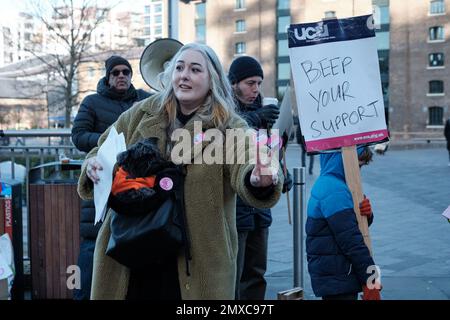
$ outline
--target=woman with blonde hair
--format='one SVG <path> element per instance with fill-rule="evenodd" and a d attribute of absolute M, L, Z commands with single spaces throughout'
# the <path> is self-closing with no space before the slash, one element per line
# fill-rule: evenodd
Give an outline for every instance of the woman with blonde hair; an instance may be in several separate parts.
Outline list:
<path fill-rule="evenodd" d="M 180 159 L 174 159 L 174 137 L 178 128 L 190 133 L 191 145 L 201 142 L 201 148 L 194 148 L 180 158 L 187 167 L 184 188 L 185 210 L 190 239 L 191 258 L 188 273 L 185 266 L 186 254 L 180 253 L 172 263 L 141 270 L 128 269 L 105 254 L 110 234 L 111 211 L 107 214 L 96 243 L 92 289 L 92 299 L 234 299 L 234 291 L 236 270 L 237 238 L 235 216 L 236 194 L 253 206 L 267 208 L 275 205 L 280 196 L 283 180 L 281 172 L 261 163 L 232 163 L 224 162 L 209 164 L 197 161 L 213 142 L 198 138 L 194 129 L 201 122 L 202 133 L 212 128 L 224 133 L 230 129 L 248 129 L 245 121 L 235 114 L 231 88 L 220 62 L 213 50 L 206 45 L 196 44 L 186 44 L 177 52 L 162 77 L 164 90 L 136 104 L 121 116 L 113 125 L 119 133 L 123 132 L 127 146 L 145 138 L 153 137 L 158 138 L 158 148 L 167 159 L 178 163 Z M 98 182 L 97 170 L 102 170 L 101 164 L 96 159 L 97 147 L 88 154 L 83 165 L 78 187 L 78 192 L 83 199 L 93 198 L 93 184 Z M 235 155 L 246 154 L 249 160 L 249 146 L 245 144 L 234 147 Z M 99 140 L 99 146 L 103 143 L 108 134 L 108 129 Z M 226 135 L 221 143 L 226 146 Z"/>

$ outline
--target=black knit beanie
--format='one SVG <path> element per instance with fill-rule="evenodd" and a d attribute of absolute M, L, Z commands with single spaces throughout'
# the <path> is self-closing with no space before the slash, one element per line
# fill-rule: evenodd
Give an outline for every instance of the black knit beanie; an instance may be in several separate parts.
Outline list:
<path fill-rule="evenodd" d="M 106 71 L 105 76 L 107 81 L 109 80 L 109 76 L 111 71 L 115 66 L 120 65 L 125 65 L 130 69 L 131 73 L 133 72 L 130 64 L 126 59 L 119 56 L 116 56 L 114 55 L 110 57 L 105 61 L 105 67 Z"/>
<path fill-rule="evenodd" d="M 230 67 L 228 77 L 231 83 L 233 84 L 237 83 L 246 78 L 256 76 L 264 77 L 263 71 L 259 62 L 253 58 L 248 56 L 242 56 L 235 59 L 232 63 Z"/>

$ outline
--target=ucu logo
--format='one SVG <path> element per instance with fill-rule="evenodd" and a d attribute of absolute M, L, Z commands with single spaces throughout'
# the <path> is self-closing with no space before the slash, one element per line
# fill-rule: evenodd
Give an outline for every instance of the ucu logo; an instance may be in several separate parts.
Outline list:
<path fill-rule="evenodd" d="M 295 29 L 294 32 L 295 38 L 299 40 L 312 40 L 312 39 L 328 37 L 329 36 L 328 27 L 327 25 L 319 25 L 316 27 L 302 27 L 301 30 L 301 35 L 299 35 L 299 29 Z"/>

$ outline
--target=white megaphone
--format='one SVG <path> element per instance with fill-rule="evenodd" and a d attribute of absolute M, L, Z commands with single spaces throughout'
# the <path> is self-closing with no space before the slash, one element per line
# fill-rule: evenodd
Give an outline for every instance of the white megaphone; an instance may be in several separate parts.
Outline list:
<path fill-rule="evenodd" d="M 161 77 L 165 69 L 173 57 L 183 45 L 182 43 L 177 40 L 170 38 L 161 38 L 163 39 L 158 39 L 149 44 L 144 50 L 141 56 L 140 63 L 140 72 L 145 82 L 155 91 L 160 91 L 163 89 L 163 85 Z"/>

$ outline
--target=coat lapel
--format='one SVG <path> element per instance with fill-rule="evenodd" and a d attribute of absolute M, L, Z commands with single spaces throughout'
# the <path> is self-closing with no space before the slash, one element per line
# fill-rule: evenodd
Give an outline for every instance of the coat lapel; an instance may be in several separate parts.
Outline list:
<path fill-rule="evenodd" d="M 213 122 L 206 121 L 202 121 L 201 117 L 199 115 L 195 115 L 187 122 L 183 129 L 188 130 L 191 138 L 191 163 L 202 163 L 202 158 L 203 150 L 212 142 L 204 139 L 204 133 L 209 129 L 215 128 Z M 217 142 L 213 140 L 214 143 L 218 143 Z M 196 158 L 198 158 L 196 162 L 195 161 Z"/>
<path fill-rule="evenodd" d="M 166 128 L 168 121 L 167 115 L 165 113 L 161 114 L 151 110 L 148 105 L 143 105 L 142 109 L 145 113 L 137 128 L 137 130 L 142 137 L 145 138 L 154 137 L 158 138 L 158 147 L 163 154 L 164 154 L 166 147 Z M 137 141 L 132 141 L 133 143 Z"/>
<path fill-rule="evenodd" d="M 168 118 L 166 113 L 160 113 L 154 109 L 151 103 L 145 103 L 140 109 L 144 111 L 144 115 L 137 128 L 137 130 L 142 138 L 154 137 L 158 138 L 158 146 L 161 152 L 165 155 L 167 144 L 166 129 L 168 125 Z M 195 163 L 194 159 L 200 157 L 197 161 L 201 161 L 201 158 L 203 151 L 212 141 L 205 141 L 203 133 L 209 129 L 214 128 L 214 123 L 211 121 L 204 121 L 200 116 L 196 114 L 189 120 L 183 128 L 189 132 L 191 141 L 191 150 L 190 163 Z M 133 143 L 137 141 L 130 141 Z"/>

